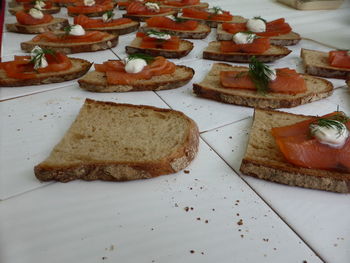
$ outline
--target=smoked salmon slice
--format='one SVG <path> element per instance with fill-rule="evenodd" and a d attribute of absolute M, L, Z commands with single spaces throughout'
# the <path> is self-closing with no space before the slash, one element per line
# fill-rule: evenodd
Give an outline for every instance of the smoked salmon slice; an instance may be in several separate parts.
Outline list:
<path fill-rule="evenodd" d="M 93 19 L 88 17 L 84 15 L 77 15 L 79 16 L 74 17 L 74 24 L 78 24 L 82 26 L 84 28 L 95 28 L 112 27 L 129 23 L 133 22 L 132 21 L 132 20 L 128 18 L 124 18 L 114 19 L 108 22 L 104 22 L 103 19 Z"/>
<path fill-rule="evenodd" d="M 109 36 L 109 34 L 104 32 L 96 31 L 88 31 L 84 34 L 86 35 L 78 36 L 71 35 L 65 34 L 56 34 L 52 32 L 47 32 L 40 34 L 35 37 L 34 37 L 32 41 L 37 42 L 41 41 L 59 43 L 68 43 L 95 42 L 100 41 L 105 38 Z"/>
<path fill-rule="evenodd" d="M 176 68 L 175 64 L 167 60 L 163 57 L 156 57 L 153 61 L 146 66 L 144 68 L 141 72 L 137 73 L 127 73 L 125 70 L 125 65 L 122 61 L 118 60 L 107 61 L 102 64 L 95 64 L 95 70 L 101 72 L 105 72 L 107 77 L 107 83 L 114 85 L 125 85 L 132 84 L 135 80 L 146 79 L 150 79 L 154 76 L 157 76 L 166 74 L 170 74 L 174 72 Z"/>
<path fill-rule="evenodd" d="M 350 68 L 350 56 L 348 52 L 349 51 L 339 50 L 337 51 L 330 51 L 329 54 L 328 60 L 330 65 L 335 67 L 346 68 Z"/>
<path fill-rule="evenodd" d="M 193 31 L 197 28 L 199 23 L 196 21 L 189 21 L 191 20 L 183 21 L 175 21 L 167 17 L 153 17 L 148 19 L 147 18 L 146 22 L 149 27 L 154 27 L 167 29 L 174 30 L 189 31 Z"/>
<path fill-rule="evenodd" d="M 237 44 L 233 41 L 221 41 L 220 44 L 220 48 L 221 52 L 237 52 L 254 53 L 259 54 L 263 53 L 270 48 L 270 42 L 268 38 L 257 38 L 250 44 Z"/>
<path fill-rule="evenodd" d="M 183 0 L 179 1 L 165 1 L 163 2 L 165 5 L 177 7 L 181 7 L 191 5 L 195 5 L 200 3 L 200 0 Z"/>
<path fill-rule="evenodd" d="M 280 18 L 266 23 L 266 30 L 265 32 L 255 33 L 256 35 L 264 37 L 278 36 L 279 35 L 286 34 L 290 33 L 292 29 L 288 23 L 286 23 L 284 18 Z M 224 30 L 229 33 L 234 34 L 238 33 L 239 32 L 248 31 L 246 24 L 247 23 L 223 23 L 222 26 L 223 30 Z"/>
<path fill-rule="evenodd" d="M 204 9 L 194 8 L 184 8 L 182 9 L 183 15 L 181 16 L 186 17 L 200 19 L 208 20 L 223 21 L 231 21 L 233 17 L 228 11 L 222 11 L 222 14 L 212 13 L 209 12 Z"/>
<path fill-rule="evenodd" d="M 321 143 L 310 134 L 310 124 L 315 122 L 320 118 L 325 118 L 336 119 L 336 117 L 340 115 L 345 116 L 340 112 L 334 112 L 334 113 L 324 116 L 300 122 L 293 125 L 272 128 L 271 133 L 283 155 L 288 162 L 297 166 L 308 168 L 319 169 L 334 170 L 342 172 L 350 172 L 350 139 L 348 138 L 345 144 L 342 148 L 335 148 Z M 345 122 L 347 129 L 350 129 L 350 121 Z"/>
<path fill-rule="evenodd" d="M 268 85 L 269 91 L 277 93 L 291 94 L 294 95 L 300 93 L 306 92 L 306 86 L 304 78 L 299 74 L 295 70 L 287 68 L 281 68 L 276 70 L 276 74 L 277 76 L 275 80 L 269 82 Z M 247 71 L 240 71 L 242 72 L 234 71 L 220 71 L 220 82 L 223 87 L 227 88 L 236 89 L 240 89 L 257 90 L 256 86 L 254 82 Z"/>
<path fill-rule="evenodd" d="M 105 0 L 103 1 L 96 1 L 95 5 L 91 6 L 86 6 L 83 4 L 85 3 L 80 1 L 75 3 L 74 6 L 68 6 L 67 9 L 69 13 L 82 14 L 87 14 L 91 13 L 100 12 L 111 10 L 114 8 L 114 3 L 109 0 Z"/>
<path fill-rule="evenodd" d="M 36 25 L 48 23 L 53 20 L 53 17 L 49 14 L 44 14 L 43 18 L 39 19 L 32 17 L 31 15 L 24 11 L 20 11 L 16 12 L 16 18 L 19 24 L 26 25 Z"/>
<path fill-rule="evenodd" d="M 150 15 L 166 13 L 172 11 L 172 9 L 170 8 L 161 8 L 158 10 L 149 9 L 145 4 L 139 1 L 134 1 L 136 2 L 131 2 L 127 7 L 126 12 L 127 10 L 127 14 L 136 15 Z"/>
<path fill-rule="evenodd" d="M 142 32 L 138 32 L 136 35 L 137 37 L 142 38 L 142 40 L 140 46 L 142 48 L 154 48 L 172 50 L 178 50 L 180 45 L 180 41 L 179 37 L 175 36 L 171 36 L 171 38 L 167 40 L 164 40 L 150 37 L 144 33 Z"/>

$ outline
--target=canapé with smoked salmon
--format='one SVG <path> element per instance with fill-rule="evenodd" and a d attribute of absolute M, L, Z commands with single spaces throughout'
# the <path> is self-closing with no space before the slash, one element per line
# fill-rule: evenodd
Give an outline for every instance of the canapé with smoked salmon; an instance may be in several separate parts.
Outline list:
<path fill-rule="evenodd" d="M 184 85 L 191 80 L 194 74 L 194 70 L 188 67 L 180 65 L 176 65 L 163 57 L 154 57 L 144 54 L 134 54 L 129 56 L 124 60 L 111 60 L 107 61 L 102 64 L 95 64 L 95 71 L 89 72 L 88 74 L 78 81 L 81 88 L 95 92 L 121 92 L 134 91 L 155 90 L 172 89 L 180 87 Z"/>
<path fill-rule="evenodd" d="M 27 2 L 23 2 L 15 6 L 8 9 L 9 12 L 13 15 L 20 11 L 28 11 L 32 8 L 35 8 L 39 10 L 45 14 L 54 14 L 59 12 L 61 8 L 51 1 L 38 0 L 34 1 L 31 0 Z"/>
<path fill-rule="evenodd" d="M 91 17 L 97 17 L 102 16 L 105 12 L 112 11 L 113 11 L 115 5 L 113 1 L 114 0 L 78 0 L 72 5 L 67 7 L 68 15 L 71 16 L 83 15 Z"/>
<path fill-rule="evenodd" d="M 341 112 L 336 112 L 319 117 L 299 115 L 283 112 L 256 109 L 255 112 L 246 152 L 241 165 L 240 170 L 244 174 L 275 182 L 289 185 L 330 191 L 344 193 L 350 193 L 350 138 L 348 137 L 350 125 L 349 119 Z"/>
<path fill-rule="evenodd" d="M 289 108 L 321 99 L 330 96 L 333 91 L 333 85 L 327 80 L 303 74 L 298 74 L 295 70 L 286 68 L 277 69 L 273 69 L 256 60 L 253 59 L 248 68 L 246 67 L 234 66 L 222 63 L 215 63 L 210 71 L 204 79 L 199 83 L 194 83 L 193 86 L 194 93 L 201 97 L 226 103 L 257 108 L 269 109 L 280 108 Z"/>

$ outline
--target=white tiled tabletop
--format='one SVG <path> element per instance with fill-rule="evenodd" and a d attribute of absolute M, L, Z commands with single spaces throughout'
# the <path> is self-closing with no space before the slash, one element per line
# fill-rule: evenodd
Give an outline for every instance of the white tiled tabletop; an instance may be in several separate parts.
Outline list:
<path fill-rule="evenodd" d="M 192 81 L 183 87 L 172 90 L 153 92 L 107 93 L 98 94 L 81 90 L 76 81 L 38 86 L 14 88 L 0 88 L 0 262 L 10 263 L 47 262 L 294 262 L 330 262 L 341 263 L 350 262 L 350 195 L 284 186 L 241 175 L 238 170 L 244 153 L 252 120 L 253 109 L 216 102 L 196 97 L 192 91 L 192 83 L 201 81 L 214 62 L 201 59 L 203 50 L 209 42 L 215 39 L 215 28 L 207 39 L 193 40 L 195 48 L 187 57 L 171 61 L 194 68 L 196 73 Z M 73 121 L 85 98 L 126 103 L 150 105 L 182 111 L 197 122 L 201 133 L 200 148 L 197 157 L 186 170 L 175 174 L 147 180 L 120 183 L 75 181 L 68 183 L 41 183 L 34 177 L 33 167 L 45 158 Z M 312 38 L 322 43 L 306 40 L 293 47 L 290 55 L 275 63 L 275 67 L 292 67 L 303 73 L 299 56 L 301 47 L 326 51 L 330 49 L 325 45 L 350 49 L 350 31 L 349 23 L 350 3 L 346 0 L 340 9 L 328 11 L 298 11 L 272 1 L 253 0 L 239 1 L 220 0 L 208 1 L 212 5 L 216 5 L 247 18 L 260 15 L 268 20 L 285 17 L 294 30 L 306 38 Z M 329 79 L 336 89 L 330 98 L 283 111 L 304 114 L 321 114 L 333 111 L 338 107 L 350 115 L 350 93 L 343 80 Z M 119 37 L 119 45 L 111 50 L 70 55 L 98 63 L 107 60 L 125 56 L 125 47 L 134 37 L 134 33 Z M 13 55 L 20 54 L 19 42 L 30 39 L 34 36 L 3 32 L 2 61 L 10 60 Z M 7 14 L 4 23 L 14 22 L 14 18 Z M 63 8 L 58 16 L 67 17 Z"/>

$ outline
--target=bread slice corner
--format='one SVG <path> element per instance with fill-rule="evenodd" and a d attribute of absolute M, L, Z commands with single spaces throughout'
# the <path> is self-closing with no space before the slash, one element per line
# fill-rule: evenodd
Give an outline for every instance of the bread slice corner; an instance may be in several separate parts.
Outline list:
<path fill-rule="evenodd" d="M 182 113 L 174 110 L 156 108 L 149 106 L 135 105 L 96 101 L 87 98 L 75 120 L 60 142 L 54 148 L 48 158 L 34 168 L 35 176 L 42 181 L 54 180 L 64 182 L 80 179 L 89 181 L 93 180 L 122 181 L 151 178 L 156 176 L 174 173 L 186 167 L 194 158 L 198 150 L 199 136 L 198 128 L 195 122 Z"/>
<path fill-rule="evenodd" d="M 312 169 L 295 166 L 287 162 L 280 151 L 271 133 L 271 128 L 295 124 L 295 123 L 309 119 L 314 116 L 297 115 L 278 111 L 255 109 L 254 118 L 250 133 L 246 151 L 241 164 L 240 170 L 243 174 L 274 182 L 288 185 L 329 191 L 343 193 L 350 193 L 350 173 L 344 173 L 333 171 L 317 169 Z"/>
<path fill-rule="evenodd" d="M 328 53 L 319 51 L 306 49 L 302 48 L 301 51 L 301 57 L 304 65 L 305 73 L 312 75 L 329 78 L 350 79 L 350 69 L 345 68 L 341 68 L 330 66 L 328 62 Z"/>
<path fill-rule="evenodd" d="M 231 89 L 223 88 L 220 83 L 220 71 L 246 71 L 249 69 L 245 67 L 234 66 L 223 63 L 214 63 L 210 71 L 200 83 L 193 83 L 193 89 L 194 93 L 201 97 L 226 103 L 263 109 L 290 108 L 315 101 L 330 96 L 333 92 L 333 84 L 327 80 L 307 75 L 302 75 L 306 82 L 307 90 L 306 92 L 294 95 L 271 92 L 267 94 L 261 94 L 253 90 L 235 89 Z"/>

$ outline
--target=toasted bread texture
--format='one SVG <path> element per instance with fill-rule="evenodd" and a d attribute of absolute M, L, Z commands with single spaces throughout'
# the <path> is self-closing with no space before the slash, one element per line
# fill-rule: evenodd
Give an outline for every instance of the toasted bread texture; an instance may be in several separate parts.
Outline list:
<path fill-rule="evenodd" d="M 290 32 L 290 33 L 272 37 L 270 37 L 270 43 L 274 45 L 287 46 L 291 45 L 295 45 L 300 42 L 301 38 L 299 34 L 294 32 Z M 232 40 L 234 34 L 229 33 L 222 29 L 222 25 L 220 23 L 217 28 L 217 39 L 218 41 L 225 40 Z"/>
<path fill-rule="evenodd" d="M 192 31 L 167 29 L 155 27 L 150 27 L 146 26 L 140 27 L 139 31 L 144 32 L 146 32 L 152 29 L 155 30 L 163 32 L 168 32 L 174 35 L 184 39 L 202 39 L 206 38 L 211 31 L 211 28 L 208 26 L 200 23 L 196 29 Z"/>
<path fill-rule="evenodd" d="M 41 10 L 42 13 L 47 14 L 54 14 L 59 13 L 61 8 L 58 6 L 52 6 L 51 8 L 47 9 L 45 9 L 45 8 Z M 15 15 L 16 13 L 16 12 L 24 10 L 23 6 L 22 5 L 18 5 L 8 9 L 8 12 L 9 10 L 10 14 Z"/>
<path fill-rule="evenodd" d="M 132 21 L 132 22 L 116 26 L 111 27 L 107 27 L 89 28 L 85 28 L 85 30 L 96 31 L 101 31 L 106 32 L 110 34 L 119 35 L 124 35 L 135 31 L 139 28 L 140 24 L 140 23 L 136 21 Z"/>
<path fill-rule="evenodd" d="M 254 53 L 234 52 L 226 52 L 224 53 L 220 51 L 220 41 L 211 41 L 208 46 L 203 52 L 203 59 L 216 60 L 234 62 L 240 62 L 247 63 L 254 57 L 261 62 L 272 62 L 277 60 L 288 55 L 292 51 L 287 48 L 282 46 L 271 45 L 270 48 L 263 53 L 259 54 Z"/>
<path fill-rule="evenodd" d="M 301 48 L 301 57 L 304 65 L 305 73 L 312 75 L 330 78 L 346 79 L 350 79 L 350 69 L 345 68 L 341 68 L 330 66 L 328 62 L 328 53 L 314 50 L 305 49 Z"/>
<path fill-rule="evenodd" d="M 171 11 L 152 15 L 141 15 L 127 14 L 129 13 L 123 14 L 123 17 L 133 19 L 131 20 L 143 22 L 147 19 L 148 19 L 152 17 L 159 16 L 163 16 L 176 15 L 177 13 L 176 9 Z"/>
<path fill-rule="evenodd" d="M 48 48 L 54 50 L 58 52 L 62 52 L 66 54 L 78 53 L 83 52 L 90 52 L 108 49 L 117 45 L 118 41 L 118 36 L 110 34 L 106 37 L 100 41 L 93 42 L 71 43 L 56 43 L 43 41 L 35 42 L 31 40 L 21 43 L 21 49 L 29 53 L 35 46 L 39 46 L 42 48 Z M 57 34 L 62 34 L 61 32 Z"/>
<path fill-rule="evenodd" d="M 194 20 L 207 25 L 212 28 L 216 28 L 224 22 L 231 23 L 243 23 L 247 21 L 247 19 L 241 16 L 233 16 L 232 20 L 230 21 L 221 21 L 206 19 L 208 20 L 193 18 L 181 16 L 178 18 L 189 20 Z"/>
<path fill-rule="evenodd" d="M 70 58 L 72 65 L 70 69 L 62 71 L 46 73 L 37 73 L 36 78 L 30 79 L 20 79 L 8 78 L 4 70 L 0 69 L 0 87 L 12 87 L 23 86 L 36 85 L 54 83 L 62 82 L 78 78 L 84 75 L 91 67 L 92 63 L 82 59 L 74 58 Z"/>
<path fill-rule="evenodd" d="M 65 182 L 77 179 L 89 180 L 123 181 L 149 178 L 161 175 L 174 173 L 186 167 L 194 158 L 198 149 L 199 135 L 197 126 L 192 120 L 182 113 L 177 111 L 146 106 L 139 106 L 127 104 L 120 104 L 109 102 L 103 102 L 87 99 L 75 120 L 60 142 L 56 145 L 47 159 L 34 168 L 35 176 L 42 181 L 55 180 Z"/>
<path fill-rule="evenodd" d="M 319 78 L 307 75 L 303 75 L 306 82 L 307 90 L 306 92 L 294 95 L 270 92 L 266 94 L 262 94 L 252 90 L 238 89 L 228 89 L 221 86 L 220 81 L 220 71 L 235 71 L 240 72 L 249 70 L 246 67 L 232 66 L 228 64 L 220 63 L 215 63 L 210 71 L 202 82 L 193 84 L 194 93 L 201 97 L 226 103 L 264 109 L 287 108 L 293 107 L 315 101 L 330 96 L 333 92 L 333 87 L 332 83 L 324 79 Z"/>
<path fill-rule="evenodd" d="M 176 66 L 176 69 L 174 73 L 151 77 L 153 78 L 146 80 L 135 80 L 133 84 L 127 85 L 112 85 L 108 84 L 106 78 L 105 73 L 101 72 L 93 71 L 86 74 L 83 78 L 78 81 L 81 88 L 89 91 L 96 92 L 119 92 L 136 91 L 157 90 L 174 89 L 183 86 L 187 83 L 192 79 L 195 71 L 191 68 L 183 66 Z"/>
<path fill-rule="evenodd" d="M 193 48 L 193 43 L 189 41 L 184 40 L 180 40 L 180 45 L 178 50 L 161 49 L 157 48 L 141 48 L 140 46 L 142 39 L 137 37 L 129 45 L 125 47 L 126 49 L 126 54 L 143 53 L 148 54 L 152 56 L 162 56 L 168 58 L 180 58 L 186 56 Z"/>
<path fill-rule="evenodd" d="M 53 18 L 53 20 L 48 23 L 46 23 L 38 25 L 25 25 L 17 23 L 10 24 L 6 24 L 6 27 L 7 31 L 26 34 L 38 34 L 43 33 L 48 31 L 52 31 L 63 30 L 63 28 L 69 26 L 69 22 L 67 19 L 61 18 Z"/>
<path fill-rule="evenodd" d="M 241 164 L 240 170 L 244 174 L 256 177 L 262 179 L 288 185 L 344 193 L 350 193 L 350 173 L 344 173 L 326 170 L 304 168 L 288 163 L 280 151 L 274 139 L 271 134 L 271 128 L 291 125 L 304 120 L 310 119 L 311 116 L 298 115 L 282 112 L 256 109 L 255 111 L 253 124 L 250 133 L 249 140 L 245 154 Z"/>

